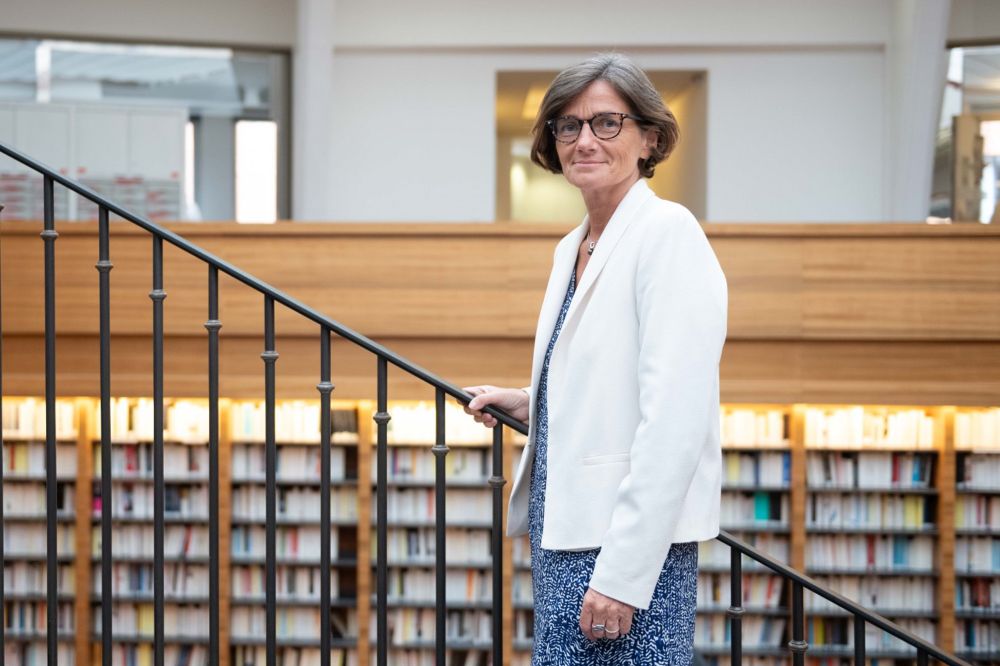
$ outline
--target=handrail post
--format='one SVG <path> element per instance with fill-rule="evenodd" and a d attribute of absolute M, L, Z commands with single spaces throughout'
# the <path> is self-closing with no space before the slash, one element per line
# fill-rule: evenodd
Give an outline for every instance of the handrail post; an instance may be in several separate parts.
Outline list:
<path fill-rule="evenodd" d="M 111 477 L 112 471 L 111 414 L 110 319 L 110 271 L 113 267 L 109 255 L 109 216 L 107 208 L 101 206 L 99 210 L 99 259 L 97 263 L 99 274 L 100 308 L 100 361 L 101 487 L 101 588 L 102 666 L 112 666 L 112 598 L 113 594 L 112 565 L 112 492 Z M 90 629 L 77 627 L 78 632 Z"/>
<path fill-rule="evenodd" d="M 331 635 L 330 630 L 330 577 L 331 541 L 330 536 L 331 524 L 330 513 L 331 493 L 330 464 L 332 431 L 330 399 L 334 386 L 331 382 L 330 353 L 331 336 L 329 328 L 322 325 L 320 335 L 320 382 L 316 385 L 320 395 L 320 464 L 321 476 L 320 499 L 320 630 L 320 666 L 330 666 Z"/>
<path fill-rule="evenodd" d="M 444 664 L 446 659 L 446 484 L 446 456 L 449 451 L 446 441 L 445 400 L 444 392 L 438 387 L 435 394 L 435 445 L 431 448 L 435 458 L 435 620 L 435 655 L 437 664 Z"/>
<path fill-rule="evenodd" d="M 44 209 L 44 230 L 40 233 L 44 243 L 45 339 L 46 445 L 45 452 L 46 486 L 47 554 L 47 662 L 50 666 L 57 666 L 58 646 L 58 615 L 57 598 L 58 570 L 57 508 L 58 496 L 56 469 L 56 342 L 55 244 L 58 234 L 54 227 L 54 185 L 52 177 L 46 176 L 43 183 Z"/>
<path fill-rule="evenodd" d="M 861 666 L 865 666 L 866 658 L 866 640 L 865 621 L 855 613 L 853 619 L 854 653 L 854 660 L 856 665 Z"/>
<path fill-rule="evenodd" d="M 260 355 L 265 365 L 265 448 L 266 470 L 266 573 L 265 577 L 266 597 L 266 666 L 277 666 L 276 646 L 276 466 L 275 399 L 275 364 L 279 355 L 275 348 L 274 301 L 271 296 L 264 296 L 264 327 L 265 351 Z"/>
<path fill-rule="evenodd" d="M 493 664 L 503 664 L 503 619 L 502 615 L 503 599 L 503 582 L 502 578 L 503 562 L 503 487 L 506 482 L 503 476 L 503 426 L 499 421 L 493 429 L 492 438 L 492 475 L 489 480 L 493 493 L 492 545 L 492 646 Z"/>
<path fill-rule="evenodd" d="M 208 364 L 209 456 L 209 557 L 210 561 L 209 576 L 210 607 L 209 630 L 209 665 L 215 666 L 219 664 L 220 598 L 219 569 L 220 565 L 219 540 L 219 331 L 222 325 L 219 319 L 218 268 L 209 264 L 208 277 L 208 318 L 204 326 L 208 333 Z"/>
<path fill-rule="evenodd" d="M 793 656 L 793 664 L 796 666 L 803 666 L 804 662 L 805 654 L 808 648 L 808 644 L 804 639 L 803 585 L 800 581 L 794 580 L 792 586 L 792 638 L 788 644 Z"/>
<path fill-rule="evenodd" d="M 377 368 L 377 411 L 373 418 L 377 425 L 377 448 L 376 475 L 377 495 L 376 518 L 376 546 L 377 554 L 376 577 L 376 603 L 377 627 L 376 636 L 377 666 L 388 666 L 388 625 L 387 592 L 388 586 L 387 571 L 387 426 L 390 419 L 387 404 L 387 359 L 378 355 Z"/>
<path fill-rule="evenodd" d="M 742 605 L 742 554 L 738 549 L 730 547 L 731 565 L 730 606 L 726 613 L 730 619 L 731 633 L 731 658 L 732 666 L 740 666 L 742 662 L 742 620 L 745 610 Z"/>
<path fill-rule="evenodd" d="M 164 370 L 163 301 L 166 296 L 163 286 L 163 245 L 161 236 L 153 236 L 153 288 L 149 295 L 153 303 L 153 458 L 154 484 L 154 666 L 163 666 L 164 656 L 164 530 L 164 509 L 165 493 L 164 470 L 164 399 L 163 378 Z"/>

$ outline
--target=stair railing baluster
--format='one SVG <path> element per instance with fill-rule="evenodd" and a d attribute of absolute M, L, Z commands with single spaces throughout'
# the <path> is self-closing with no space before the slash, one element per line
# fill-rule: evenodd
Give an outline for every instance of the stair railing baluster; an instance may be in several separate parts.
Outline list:
<path fill-rule="evenodd" d="M 209 264 L 208 277 L 208 319 L 204 325 L 208 333 L 208 374 L 209 448 L 209 587 L 210 596 L 209 621 L 209 665 L 215 666 L 219 665 L 220 598 L 219 575 L 220 560 L 219 545 L 219 331 L 222 325 L 219 319 L 218 268 Z"/>
<path fill-rule="evenodd" d="M 854 661 L 857 666 L 865 666 L 866 660 L 866 648 L 865 644 L 866 640 L 865 621 L 855 613 L 853 619 L 854 653 Z"/>
<path fill-rule="evenodd" d="M 163 286 L 163 245 L 161 236 L 154 236 L 152 257 L 153 273 L 153 288 L 149 295 L 153 305 L 153 454 L 154 486 L 154 666 L 163 666 L 164 660 L 164 510 L 165 494 L 164 471 L 164 395 L 163 382 L 164 376 L 163 303 L 166 296 Z"/>
<path fill-rule="evenodd" d="M 377 666 L 388 666 L 387 574 L 387 426 L 390 419 L 387 404 L 387 361 L 385 356 L 379 355 L 377 362 L 377 409 L 374 419 L 377 425 L 376 496 L 376 547 L 377 553 L 376 576 L 376 606 Z"/>
<path fill-rule="evenodd" d="M 45 296 L 45 341 L 46 443 L 45 456 L 46 478 L 47 564 L 47 663 L 51 666 L 57 666 L 58 634 L 57 594 L 58 574 L 57 504 L 58 498 L 56 468 L 56 345 L 55 241 L 59 237 L 54 225 L 54 182 L 50 176 L 45 176 L 43 183 L 44 211 L 44 228 L 41 234 L 44 244 Z"/>
<path fill-rule="evenodd" d="M 265 365 L 265 448 L 266 470 L 266 617 L 266 666 L 277 666 L 276 645 L 276 629 L 277 623 L 276 606 L 276 481 L 275 384 L 275 366 L 278 356 L 275 346 L 274 301 L 270 295 L 265 295 L 264 304 L 264 327 L 265 351 L 260 355 Z"/>
<path fill-rule="evenodd" d="M 435 393 L 435 445 L 431 448 L 435 458 L 435 607 L 436 614 L 435 629 L 435 652 L 437 664 L 445 664 L 446 652 L 446 459 L 449 449 L 446 443 L 445 394 L 439 387 Z"/>
<path fill-rule="evenodd" d="M 99 274 L 100 308 L 100 359 L 101 491 L 101 590 L 102 666 L 112 666 L 112 605 L 110 601 L 113 597 L 112 582 L 112 536 L 111 463 L 112 455 L 110 337 L 110 271 L 113 267 L 109 255 L 109 214 L 106 207 L 100 206 L 99 211 L 99 259 L 97 263 Z M 84 627 L 77 627 L 78 631 L 89 631 Z"/>
<path fill-rule="evenodd" d="M 321 471 L 320 504 L 320 634 L 320 666 L 330 666 L 331 661 L 330 603 L 331 545 L 330 532 L 331 528 L 330 469 L 332 429 L 330 400 L 334 386 L 331 382 L 330 348 L 331 338 L 329 327 L 322 326 L 320 336 L 320 381 L 317 387 L 320 394 L 320 467 Z"/>
<path fill-rule="evenodd" d="M 492 545 L 492 646 L 493 664 L 503 664 L 503 619 L 502 615 L 503 599 L 503 487 L 506 482 L 503 475 L 503 424 L 498 422 L 492 431 L 492 475 L 489 480 L 493 493 Z"/>
<path fill-rule="evenodd" d="M 731 565 L 730 596 L 730 606 L 726 613 L 730 619 L 731 651 L 731 660 L 732 666 L 742 666 L 742 619 L 745 611 L 742 605 L 742 554 L 735 548 L 730 548 Z"/>
<path fill-rule="evenodd" d="M 805 653 L 809 646 L 804 639 L 803 587 L 800 581 L 794 580 L 792 587 L 792 638 L 789 642 L 789 648 L 792 652 L 793 664 L 796 666 L 804 666 Z"/>

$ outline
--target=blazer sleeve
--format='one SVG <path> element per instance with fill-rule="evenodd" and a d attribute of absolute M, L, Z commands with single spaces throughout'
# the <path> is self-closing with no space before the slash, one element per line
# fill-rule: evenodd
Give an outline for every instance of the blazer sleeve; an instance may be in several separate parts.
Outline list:
<path fill-rule="evenodd" d="M 604 537 L 589 586 L 605 595 L 641 609 L 648 608 L 673 539 L 682 506 L 706 447 L 720 445 L 711 434 L 711 419 L 715 417 L 718 400 L 718 368 L 726 334 L 727 292 L 724 275 L 701 227 L 687 210 L 681 207 L 650 224 L 637 260 L 635 295 L 638 324 L 638 387 L 640 418 L 630 449 L 630 472 L 619 486 L 608 531 Z M 714 495 L 705 501 L 719 501 Z"/>

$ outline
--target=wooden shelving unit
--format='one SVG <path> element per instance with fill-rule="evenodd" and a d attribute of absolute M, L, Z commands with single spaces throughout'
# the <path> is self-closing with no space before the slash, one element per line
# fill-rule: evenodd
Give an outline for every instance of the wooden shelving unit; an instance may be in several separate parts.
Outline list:
<path fill-rule="evenodd" d="M 320 515 L 319 401 L 283 401 L 276 416 L 277 558 L 278 589 L 277 593 L 278 653 L 285 663 L 306 663 L 310 652 L 318 654 L 321 634 L 319 603 L 321 575 L 331 576 L 331 655 L 333 664 L 357 663 L 365 645 L 358 638 L 360 619 L 361 533 L 359 528 L 361 451 L 358 441 L 360 407 L 354 402 L 332 401 L 334 435 L 331 450 L 331 566 L 325 575 L 319 563 Z M 221 619 L 229 631 L 228 644 L 221 647 L 236 665 L 264 664 L 265 637 L 264 584 L 265 548 L 265 455 L 262 402 L 256 401 L 232 401 L 225 413 L 229 424 L 228 485 L 219 492 L 229 500 L 232 548 L 227 551 L 232 588 L 226 599 L 232 610 Z"/>
<path fill-rule="evenodd" d="M 40 422 L 36 404 L 19 409 L 5 406 L 4 465 L 4 556 L 2 565 L 4 576 L 5 602 L 3 612 L 9 665 L 12 656 L 19 659 L 44 659 L 46 652 L 46 495 L 44 411 Z M 59 626 L 59 660 L 72 660 L 77 648 L 74 642 L 75 629 L 81 619 L 76 601 L 79 589 L 86 589 L 86 579 L 79 579 L 79 532 L 75 517 L 81 485 L 78 479 L 78 464 L 74 451 L 79 424 L 79 416 L 72 400 L 59 400 L 56 411 L 58 507 L 57 518 Z"/>
<path fill-rule="evenodd" d="M 971 660 L 987 661 L 986 652 L 1000 647 L 982 643 L 982 631 L 1000 633 L 1000 599 L 982 599 L 982 589 L 1000 576 L 1000 530 L 996 530 L 1000 488 L 992 471 L 1000 466 L 1000 445 L 995 441 L 970 441 L 967 422 L 973 414 L 992 414 L 982 408 L 920 407 L 932 429 L 932 442 L 885 446 L 807 441 L 807 409 L 838 406 L 792 405 L 726 405 L 725 411 L 779 412 L 780 434 L 724 442 L 724 501 L 741 503 L 734 528 L 749 541 L 849 594 L 854 585 L 873 585 L 889 591 L 907 585 L 928 590 L 932 604 L 874 604 L 894 620 L 932 628 L 934 642 Z M 333 409 L 353 415 L 355 433 L 348 439 L 341 429 L 333 445 L 343 461 L 343 473 L 331 485 L 338 502 L 332 513 L 338 546 L 331 571 L 338 577 L 331 611 L 349 631 L 332 642 L 342 663 L 368 664 L 374 653 L 373 423 L 374 404 L 364 401 L 336 401 Z M 73 484 L 72 510 L 60 515 L 74 553 L 59 560 L 74 582 L 60 592 L 74 627 L 92 629 L 100 607 L 93 587 L 100 560 L 93 556 L 93 496 L 98 436 L 95 421 L 97 401 L 89 397 L 66 401 L 73 425 L 60 434 L 59 464 L 72 459 L 73 474 L 60 472 L 61 483 Z M 220 410 L 220 568 L 222 663 L 228 666 L 264 645 L 259 636 L 232 636 L 234 614 L 262 606 L 259 599 L 232 588 L 236 568 L 263 569 L 262 558 L 237 555 L 229 545 L 256 522 L 237 513 L 263 491 L 263 478 L 245 476 L 245 462 L 234 465 L 234 457 L 262 444 L 236 434 L 235 416 L 245 403 L 222 400 Z M 390 492 L 406 498 L 399 507 L 420 506 L 420 512 L 392 516 L 390 529 L 406 535 L 432 534 L 434 523 L 426 505 L 434 490 L 430 433 L 413 436 L 415 402 L 389 404 L 397 418 L 390 433 L 390 450 L 399 463 L 390 477 Z M 394 658 L 420 663 L 433 659 L 433 594 L 420 587 L 433 579 L 433 557 L 423 552 L 411 557 L 395 553 L 390 559 L 390 580 L 407 581 L 417 593 L 391 599 L 390 612 Z M 452 460 L 481 465 L 477 473 L 454 471 L 447 490 L 478 514 L 463 513 L 458 503 L 449 514 L 448 527 L 471 543 L 488 544 L 490 487 L 484 482 L 490 473 L 488 433 L 471 430 L 449 436 Z M 780 663 L 787 638 L 788 589 L 766 594 L 770 573 L 747 563 L 745 654 L 766 663 Z M 504 664 L 517 666 L 529 660 L 531 613 L 527 539 L 504 541 Z M 727 664 L 725 636 L 706 628 L 725 621 L 728 598 L 728 553 L 715 552 L 718 542 L 709 542 L 701 548 L 702 591 L 698 625 L 699 651 L 710 663 Z M 850 561 L 817 562 L 808 552 L 817 539 L 931 543 L 930 560 L 915 568 L 901 565 L 877 566 Z M 850 633 L 850 621 L 841 611 L 813 606 L 809 656 L 837 660 L 850 654 L 839 634 Z M 928 468 L 918 483 L 859 483 L 857 469 L 886 461 L 899 466 L 918 458 Z M 44 446 L 36 431 L 24 436 L 5 430 L 5 484 L 44 486 L 44 470 L 13 471 L 15 448 Z M 877 505 L 886 516 L 922 514 L 920 524 L 854 523 L 844 514 L 830 524 L 830 502 L 849 508 Z M 489 641 L 473 631 L 448 640 L 455 664 L 486 664 Z M 488 584 L 489 553 L 473 551 L 468 557 L 449 558 L 449 575 Z M 99 663 L 100 643 L 90 631 L 66 631 L 60 638 L 79 664 Z M 319 482 L 311 467 L 308 475 L 279 474 L 279 490 L 287 501 L 293 492 L 309 507 Z M 488 598 L 457 595 L 449 605 L 455 620 L 489 618 Z M 39 629 L 15 636 L 8 628 L 8 664 L 19 664 L 27 645 L 44 650 L 44 622 Z M 286 619 L 319 617 L 314 599 L 307 594 L 278 601 Z M 508 431 L 504 448 L 505 495 L 523 445 L 523 438 Z M 278 448 L 299 460 L 309 460 L 315 441 L 280 438 Z M 854 476 L 827 483 L 810 482 L 810 473 L 838 465 L 852 467 Z M 317 650 L 318 638 L 296 634 L 278 638 L 282 650 Z M 4 567 L 44 567 L 44 550 L 23 558 L 10 548 Z M 8 586 L 7 615 L 16 603 L 44 603 L 44 595 Z M 319 524 L 305 514 L 279 514 L 279 528 L 316 529 Z M 870 655 L 885 660 L 907 659 L 907 653 L 869 638 Z M 142 652 L 152 643 L 149 635 L 126 635 L 116 630 L 115 643 Z M 167 484 L 208 484 L 206 478 L 186 478 L 190 470 L 166 470 Z M 152 527 L 146 514 L 115 519 L 123 530 Z M 168 517 L 168 527 L 206 529 L 208 522 L 200 519 Z M 149 483 L 143 474 L 118 474 L 115 483 L 141 489 Z M 168 637 L 168 647 L 205 650 L 208 641 L 197 638 L 175 641 Z M 208 556 L 167 557 L 167 561 L 208 569 Z M 279 568 L 316 569 L 315 558 L 279 560 Z M 116 594 L 116 605 L 145 604 L 147 595 Z M 207 609 L 207 585 L 203 595 L 189 590 L 185 603 Z M 139 565 L 145 558 L 115 551 L 119 566 Z M 7 524 L 44 526 L 44 518 L 10 518 Z M 861 410 L 869 416 L 908 408 L 870 406 Z M 763 510 L 780 505 L 780 521 Z M 20 399 L 4 398 L 5 415 Z M 115 447 L 147 445 L 142 438 Z M 418 613 L 423 613 L 418 633 L 412 631 Z M 168 445 L 202 448 L 203 442 Z M 713 585 L 721 591 L 716 598 L 707 596 Z M 967 639 L 978 635 L 978 651 Z M 984 548 L 995 559 L 982 561 Z M 515 583 L 523 593 L 514 599 Z"/>

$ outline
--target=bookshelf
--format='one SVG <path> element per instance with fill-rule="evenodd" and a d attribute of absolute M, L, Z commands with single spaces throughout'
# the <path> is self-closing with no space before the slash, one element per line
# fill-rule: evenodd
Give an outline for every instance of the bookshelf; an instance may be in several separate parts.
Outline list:
<path fill-rule="evenodd" d="M 723 529 L 782 562 L 790 563 L 792 551 L 792 415 L 788 407 L 776 405 L 723 405 L 721 415 L 721 437 L 723 449 L 723 488 L 720 517 Z M 782 579 L 744 556 L 742 603 L 746 610 L 743 623 L 743 653 L 766 664 L 783 654 L 788 611 L 788 587 Z M 726 612 L 730 605 L 730 552 L 721 542 L 712 541 L 699 544 L 699 583 L 695 649 L 714 665 L 727 663 L 731 643 Z"/>
<path fill-rule="evenodd" d="M 359 664 L 359 568 L 359 429 L 357 404 L 337 401 L 331 404 L 333 434 L 330 459 L 330 567 L 320 565 L 320 488 L 321 484 L 320 409 L 318 401 L 290 400 L 278 403 L 275 416 L 277 511 L 276 541 L 277 649 L 280 664 L 319 663 L 321 618 L 319 606 L 321 577 L 327 575 L 330 581 L 331 660 L 333 664 Z M 232 665 L 237 666 L 263 666 L 266 662 L 265 566 L 266 550 L 265 517 L 265 413 L 263 401 L 244 401 L 230 404 L 231 540 L 231 608 L 229 620 Z"/>
<path fill-rule="evenodd" d="M 435 435 L 434 403 L 418 401 L 390 403 L 391 418 L 387 430 L 388 454 L 387 530 L 389 662 L 395 664 L 434 664 L 435 631 L 435 458 L 431 450 Z M 491 644 L 491 543 L 492 491 L 487 482 L 492 470 L 492 433 L 469 418 L 457 404 L 448 401 L 445 408 L 445 438 L 449 451 L 445 457 L 446 483 L 446 535 L 447 663 L 471 666 L 486 665 Z M 374 525 L 375 507 L 371 507 L 371 544 L 375 543 Z M 372 615 L 369 634 L 374 646 L 376 626 Z M 371 567 L 375 565 L 377 550 L 371 547 Z M 376 482 L 374 465 L 370 475 L 371 487 Z"/>
<path fill-rule="evenodd" d="M 165 658 L 174 663 L 203 663 L 207 658 L 209 611 L 208 406 L 205 400 L 170 399 L 164 403 L 164 628 Z M 153 401 L 148 398 L 113 398 L 111 403 L 112 541 L 112 579 L 113 663 L 152 664 L 154 629 L 154 554 Z M 92 432 L 88 433 L 91 456 L 91 505 L 92 532 L 90 538 L 92 621 L 95 659 L 100 653 L 102 588 L 101 583 L 101 517 L 106 504 L 101 485 L 102 458 L 99 401 L 91 402 Z"/>
<path fill-rule="evenodd" d="M 913 633 L 937 644 L 940 619 L 937 582 L 941 567 L 938 513 L 940 490 L 937 481 L 942 443 L 934 409 L 921 407 L 820 405 L 804 407 L 804 444 L 806 467 L 806 572 L 832 589 L 882 614 Z M 853 644 L 853 620 L 820 597 L 807 592 L 805 601 L 808 614 L 806 637 L 812 654 L 834 658 L 850 656 Z M 915 657 L 915 652 L 879 630 L 869 627 L 866 633 L 866 649 L 872 659 L 905 659 Z"/>
<path fill-rule="evenodd" d="M 954 603 L 955 629 L 954 649 L 962 656 L 972 661 L 990 662 L 1000 653 L 1000 533 L 1000 409 L 960 409 L 954 415 L 955 480 L 954 545 L 955 594 Z"/>
<path fill-rule="evenodd" d="M 3 561 L 4 591 L 5 664 L 43 663 L 46 657 L 47 591 L 46 553 L 47 549 L 46 486 L 46 437 L 44 400 L 26 398 L 3 401 L 2 425 L 3 441 L 3 476 L 4 554 Z M 79 422 L 75 401 L 63 399 L 56 403 L 57 470 L 58 628 L 59 632 L 58 657 L 60 663 L 70 663 L 76 654 L 75 629 L 79 620 L 75 603 L 79 570 L 75 565 L 78 547 L 76 523 L 77 509 L 77 438 Z"/>
<path fill-rule="evenodd" d="M 876 405 L 732 404 L 723 408 L 723 526 L 762 550 L 973 662 L 987 664 L 1000 646 L 1000 408 L 880 406 Z M 433 664 L 434 613 L 433 408 L 428 402 L 390 402 L 389 451 L 389 518 L 390 663 Z M 254 666 L 264 663 L 264 462 L 262 402 L 222 400 L 220 411 L 220 570 L 223 664 Z M 373 404 L 363 400 L 334 402 L 331 462 L 331 630 L 335 664 L 368 664 L 374 652 Z M 207 439 L 204 401 L 172 399 L 165 406 L 167 660 L 203 660 L 208 648 Z M 284 663 L 312 663 L 319 650 L 319 493 L 318 400 L 281 400 L 278 413 L 278 646 Z M 75 627 L 100 628 L 100 456 L 97 399 L 60 399 L 57 409 L 60 563 L 60 662 L 99 663 L 99 637 Z M 44 402 L 36 398 L 3 398 L 6 664 L 32 664 L 44 657 Z M 448 643 L 450 664 L 487 664 L 490 606 L 490 433 L 448 404 Z M 113 404 L 112 460 L 115 515 L 115 660 L 145 663 L 151 651 L 152 563 L 151 403 L 145 398 L 118 398 Z M 788 636 L 789 587 L 779 579 L 744 559 L 744 640 L 746 664 L 781 664 Z M 707 664 L 728 665 L 729 552 L 716 541 L 701 544 L 696 646 Z M 532 626 L 530 551 L 526 537 L 504 541 L 506 664 L 529 664 Z M 813 666 L 842 663 L 851 656 L 852 620 L 807 592 L 809 660 Z M 909 659 L 910 653 L 874 629 L 865 638 L 870 656 L 881 664 Z M 525 438 L 509 432 L 505 444 L 505 476 L 509 482 Z"/>

